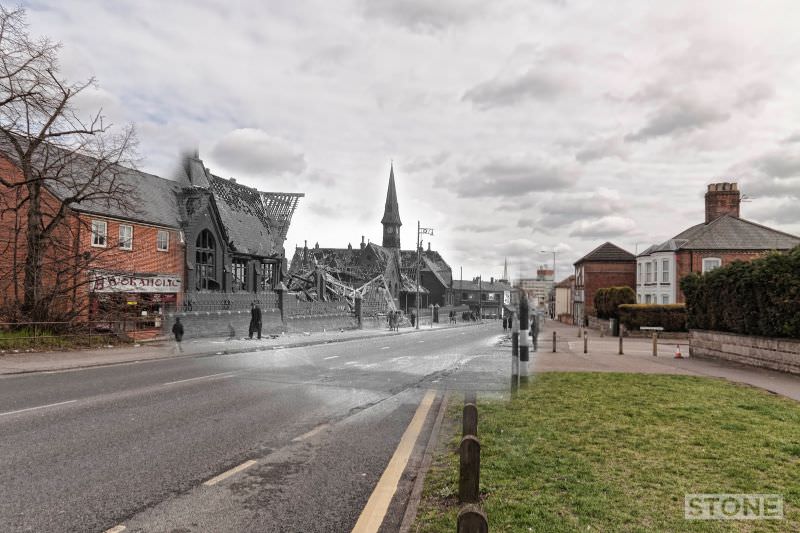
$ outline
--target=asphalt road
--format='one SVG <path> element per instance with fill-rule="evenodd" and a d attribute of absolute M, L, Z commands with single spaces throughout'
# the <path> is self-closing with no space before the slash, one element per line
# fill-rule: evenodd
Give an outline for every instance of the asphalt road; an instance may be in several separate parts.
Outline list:
<path fill-rule="evenodd" d="M 427 389 L 473 389 L 502 392 L 509 375 L 508 351 L 497 347 L 498 325 L 494 324 L 428 331 L 293 349 L 143 362 L 74 371 L 0 378 L 0 531 L 101 531 L 123 524 L 127 531 L 245 531 L 350 532 Z M 382 530 L 393 531 L 401 518 L 403 499 L 411 479 L 406 474 Z M 215 477 L 240 465 L 248 468 L 208 486 Z M 424 430 L 414 454 L 425 444 Z"/>

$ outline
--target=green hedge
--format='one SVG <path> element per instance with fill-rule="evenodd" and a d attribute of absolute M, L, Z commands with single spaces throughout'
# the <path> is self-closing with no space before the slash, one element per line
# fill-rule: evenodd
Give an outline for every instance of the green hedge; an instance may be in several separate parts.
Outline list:
<path fill-rule="evenodd" d="M 785 254 L 776 252 L 747 263 L 739 261 L 705 274 L 691 274 L 681 280 L 681 288 L 686 298 L 689 328 L 731 332 L 755 336 L 800 338 L 800 246 Z"/>
<path fill-rule="evenodd" d="M 627 330 L 634 330 L 644 326 L 659 327 L 663 327 L 665 331 L 687 331 L 687 310 L 684 304 L 628 304 L 619 306 L 620 322 L 624 325 Z"/>
<path fill-rule="evenodd" d="M 631 304 L 636 302 L 636 296 L 635 292 L 631 287 L 625 286 L 613 287 L 601 288 L 596 291 L 594 298 L 594 307 L 597 317 L 603 319 L 618 318 L 618 306 L 625 304 Z"/>

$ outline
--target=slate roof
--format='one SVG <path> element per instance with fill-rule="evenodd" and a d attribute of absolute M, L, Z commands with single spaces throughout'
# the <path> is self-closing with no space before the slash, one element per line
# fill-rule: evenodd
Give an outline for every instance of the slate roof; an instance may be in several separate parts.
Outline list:
<path fill-rule="evenodd" d="M 45 187 L 61 201 L 79 194 L 84 195 L 86 191 L 87 176 L 92 178 L 98 191 L 114 188 L 126 192 L 125 198 L 119 201 L 109 198 L 88 199 L 70 206 L 75 211 L 102 216 L 175 228 L 180 228 L 179 212 L 177 194 L 180 190 L 180 185 L 174 181 L 120 165 L 109 165 L 107 169 L 99 169 L 97 159 L 74 152 L 67 151 L 55 145 L 43 145 L 37 150 L 38 162 L 34 159 L 33 164 L 59 171 L 59 180 L 45 179 Z M 0 146 L 0 152 L 11 161 L 17 164 L 13 151 L 4 146 Z"/>
<path fill-rule="evenodd" d="M 450 267 L 438 252 L 431 250 L 423 250 L 421 253 L 422 271 L 430 271 L 444 287 L 449 287 L 452 280 L 452 271 Z M 407 272 L 415 269 L 416 255 L 416 251 L 412 250 L 401 250 L 401 267 Z"/>
<path fill-rule="evenodd" d="M 606 242 L 596 248 L 574 263 L 576 265 L 587 261 L 598 262 L 618 262 L 635 261 L 635 256 L 631 253 L 610 242 Z"/>
<path fill-rule="evenodd" d="M 800 245 L 800 237 L 789 234 L 737 217 L 725 214 L 709 223 L 702 223 L 688 228 L 671 239 L 660 244 L 651 246 L 638 256 L 646 256 L 659 251 L 694 250 L 787 250 Z"/>
<path fill-rule="evenodd" d="M 573 286 L 575 279 L 575 275 L 571 275 L 559 282 L 553 287 L 558 288 L 570 288 Z"/>
<path fill-rule="evenodd" d="M 476 291 L 481 290 L 485 292 L 497 292 L 513 290 L 511 285 L 507 283 L 484 281 L 480 284 L 478 281 L 466 280 L 453 280 L 453 290 L 457 290 Z"/>

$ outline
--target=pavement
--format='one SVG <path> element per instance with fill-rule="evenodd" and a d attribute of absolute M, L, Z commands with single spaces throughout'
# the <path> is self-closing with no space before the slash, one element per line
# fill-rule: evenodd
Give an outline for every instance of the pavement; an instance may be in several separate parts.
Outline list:
<path fill-rule="evenodd" d="M 534 373 L 556 371 L 612 372 L 678 374 L 720 378 L 761 388 L 773 393 L 800 401 L 800 376 L 723 361 L 690 357 L 688 340 L 661 339 L 658 344 L 658 356 L 652 357 L 652 339 L 624 337 L 623 342 L 623 355 L 618 355 L 619 337 L 600 337 L 597 331 L 589 330 L 588 353 L 583 353 L 584 339 L 578 337 L 578 328 L 548 320 L 539 336 L 539 349 L 532 357 Z M 556 353 L 552 352 L 552 334 L 555 330 L 557 336 Z M 675 351 L 679 346 L 684 359 L 675 359 Z"/>
<path fill-rule="evenodd" d="M 193 357 L 207 355 L 219 355 L 275 349 L 287 347 L 298 347 L 409 333 L 417 330 L 406 326 L 398 332 L 391 331 L 387 328 L 373 329 L 334 330 L 323 332 L 303 332 L 284 334 L 275 337 L 265 336 L 261 339 L 242 337 L 232 339 L 221 337 L 183 340 L 179 351 L 176 343 L 172 340 L 160 340 L 123 346 L 109 346 L 97 349 L 85 350 L 38 352 L 8 351 L 0 354 L 0 375 L 50 371 L 57 371 L 179 357 Z M 432 324 L 424 320 L 418 331 L 426 331 L 458 327 L 474 326 L 474 322 L 461 322 L 454 325 L 446 323 Z"/>

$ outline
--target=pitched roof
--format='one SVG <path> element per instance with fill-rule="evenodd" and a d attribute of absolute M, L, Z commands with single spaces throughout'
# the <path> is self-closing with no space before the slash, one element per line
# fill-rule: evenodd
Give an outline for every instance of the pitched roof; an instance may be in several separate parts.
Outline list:
<path fill-rule="evenodd" d="M 789 234 L 737 217 L 725 214 L 708 223 L 702 223 L 688 228 L 671 239 L 660 244 L 651 246 L 639 255 L 646 256 L 659 251 L 694 250 L 787 250 L 800 245 L 800 237 Z"/>
<path fill-rule="evenodd" d="M 431 271 L 443 287 L 449 287 L 452 280 L 452 272 L 451 268 L 437 251 L 429 250 L 421 250 L 421 265 L 422 271 Z M 401 268 L 409 272 L 415 268 L 416 256 L 416 251 L 412 250 L 403 250 L 400 252 L 401 258 Z"/>
<path fill-rule="evenodd" d="M 596 248 L 574 263 L 576 265 L 587 261 L 606 262 L 617 262 L 634 261 L 636 257 L 631 253 L 610 242 L 606 242 Z"/>
<path fill-rule="evenodd" d="M 210 188 L 223 225 L 230 241 L 231 246 L 238 252 L 261 256 L 265 256 L 276 253 L 275 247 L 276 241 L 269 217 L 260 196 L 259 191 L 232 181 L 211 174 Z"/>
<path fill-rule="evenodd" d="M 390 170 L 390 174 L 385 205 L 385 211 L 381 223 L 384 224 L 389 224 L 402 225 L 399 215 L 399 208 L 397 198 L 393 168 L 393 164 Z"/>
<path fill-rule="evenodd" d="M 571 288 L 574 283 L 575 279 L 575 275 L 571 275 L 566 278 L 556 284 L 555 283 L 555 288 Z"/>

